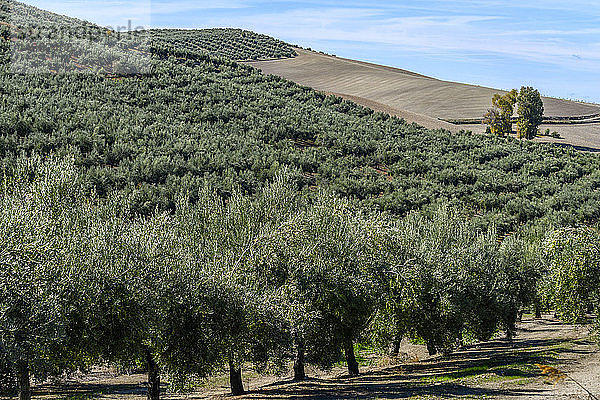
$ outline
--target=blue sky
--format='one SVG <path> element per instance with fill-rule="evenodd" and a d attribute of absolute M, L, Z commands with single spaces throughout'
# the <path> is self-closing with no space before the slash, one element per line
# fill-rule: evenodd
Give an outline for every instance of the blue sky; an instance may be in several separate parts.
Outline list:
<path fill-rule="evenodd" d="M 196 28 L 213 27 L 240 27 L 271 35 L 286 41 L 341 56 L 399 67 L 443 79 L 507 89 L 524 85 L 536 86 L 545 95 L 589 101 L 600 103 L 600 2 L 596 0 L 524 0 L 516 1 L 422 0 L 363 2 L 353 0 L 339 1 L 323 1 L 195 0 L 24 0 L 29 4 L 57 12 L 85 19 L 106 26 L 126 25 L 127 19 L 132 19 L 134 25 L 162 27 Z"/>

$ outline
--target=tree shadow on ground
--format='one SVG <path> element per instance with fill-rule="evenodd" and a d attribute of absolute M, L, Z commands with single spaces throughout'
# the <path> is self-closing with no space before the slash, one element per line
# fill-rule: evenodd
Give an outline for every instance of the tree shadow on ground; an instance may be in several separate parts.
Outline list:
<path fill-rule="evenodd" d="M 335 380 L 316 380 L 310 383 L 298 384 L 284 386 L 269 390 L 261 390 L 249 394 L 249 398 L 288 399 L 369 399 L 377 398 L 394 399 L 401 399 L 416 396 L 432 396 L 436 398 L 463 398 L 467 396 L 480 396 L 521 395 L 526 397 L 537 393 L 537 391 L 514 389 L 508 390 L 498 389 L 476 388 L 470 386 L 452 382 L 444 383 L 420 384 L 404 380 L 403 376 L 397 376 L 394 381 L 388 381 L 392 377 L 388 376 L 384 379 L 357 379 L 350 382 Z"/>
<path fill-rule="evenodd" d="M 568 148 L 573 148 L 573 149 L 578 151 L 596 153 L 600 152 L 600 148 L 592 147 L 578 145 L 568 144 L 570 143 L 550 142 L 553 144 L 561 147 Z"/>
<path fill-rule="evenodd" d="M 387 399 L 399 399 L 421 396 L 427 398 L 452 399 L 470 397 L 502 397 L 509 396 L 527 398 L 546 393 L 544 389 L 534 389 L 510 385 L 510 381 L 534 379 L 540 376 L 535 364 L 554 364 L 558 358 L 586 355 L 586 351 L 576 347 L 590 342 L 586 339 L 538 338 L 546 335 L 546 331 L 555 331 L 565 325 L 555 320 L 537 321 L 535 329 L 521 329 L 520 334 L 512 341 L 497 339 L 464 347 L 447 356 L 438 356 L 415 362 L 407 362 L 393 366 L 368 370 L 363 374 L 356 377 L 346 376 L 308 379 L 300 382 L 280 381 L 264 385 L 261 389 L 249 392 L 244 398 L 261 399 L 368 399 L 376 398 Z M 106 398 L 126 396 L 144 396 L 146 391 L 144 383 L 97 383 L 44 387 L 38 389 L 36 395 L 54 395 L 81 398 L 96 398 L 93 394 L 101 394 Z M 201 398 L 212 397 L 207 393 L 197 393 Z M 498 385 L 493 382 L 508 382 L 508 385 Z"/>
<path fill-rule="evenodd" d="M 453 399 L 453 398 L 511 396 L 527 398 L 544 393 L 544 389 L 506 388 L 501 385 L 481 385 L 482 381 L 498 382 L 503 380 L 510 381 L 536 378 L 540 376 L 534 364 L 551 364 L 561 357 L 587 353 L 572 347 L 576 340 L 557 338 L 545 339 L 516 337 L 513 341 L 499 339 L 464 347 L 445 357 L 435 357 L 420 362 L 406 363 L 396 366 L 375 370 L 353 378 L 346 376 L 327 379 L 313 379 L 299 383 L 279 382 L 249 394 L 249 398 L 287 399 L 293 398 L 304 399 L 368 399 L 372 398 L 399 399 L 417 396 Z M 535 333 L 554 330 L 561 322 L 544 320 Z"/>
<path fill-rule="evenodd" d="M 59 384 L 43 386 L 34 391 L 34 397 L 57 396 L 62 396 L 68 398 L 95 398 L 89 396 L 100 395 L 146 395 L 146 385 L 137 383 L 85 383 L 79 384 L 61 385 Z M 167 385 L 162 385 L 165 390 Z"/>

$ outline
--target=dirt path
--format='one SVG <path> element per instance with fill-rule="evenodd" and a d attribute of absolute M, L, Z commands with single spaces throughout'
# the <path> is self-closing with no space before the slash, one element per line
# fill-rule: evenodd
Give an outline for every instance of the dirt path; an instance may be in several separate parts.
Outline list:
<path fill-rule="evenodd" d="M 494 399 L 503 400 L 546 399 L 586 399 L 585 393 L 570 380 L 554 385 L 546 384 L 535 363 L 555 366 L 566 372 L 596 394 L 600 396 L 600 352 L 597 344 L 592 341 L 588 328 L 561 323 L 549 317 L 539 320 L 526 320 L 520 326 L 515 340 L 510 342 L 500 338 L 464 348 L 447 357 L 428 357 L 423 347 L 406 343 L 402 347 L 405 361 L 391 365 L 389 360 L 380 359 L 371 366 L 362 366 L 362 374 L 357 377 L 348 377 L 341 367 L 327 373 L 314 370 L 309 371 L 310 379 L 301 383 L 290 383 L 290 377 L 258 376 L 245 372 L 245 384 L 250 393 L 239 399 L 467 399 Z M 145 398 L 143 375 L 117 376 L 105 370 L 100 370 L 87 377 L 80 377 L 77 384 L 41 387 L 37 389 L 36 399 L 94 399 L 129 400 Z M 189 395 L 166 394 L 163 398 L 172 400 L 187 399 L 230 399 L 227 388 L 227 380 L 224 376 L 213 379 L 207 387 Z"/>

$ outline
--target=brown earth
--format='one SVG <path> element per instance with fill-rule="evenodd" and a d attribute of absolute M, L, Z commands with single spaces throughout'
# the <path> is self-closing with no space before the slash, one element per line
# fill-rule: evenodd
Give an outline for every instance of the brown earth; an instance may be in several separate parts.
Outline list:
<path fill-rule="evenodd" d="M 489 107 L 492 95 L 503 91 L 496 89 L 459 83 L 444 81 L 424 76 L 410 71 L 332 56 L 301 49 L 296 49 L 298 56 L 294 58 L 267 61 L 245 62 L 269 74 L 277 75 L 323 92 L 334 94 L 375 110 L 397 116 L 431 129 L 443 128 L 455 132 L 462 130 L 471 130 L 477 133 L 485 132 L 485 125 L 457 125 L 442 121 L 481 118 Z M 567 123 L 543 125 L 542 129 L 548 128 L 559 133 L 563 139 L 541 138 L 537 140 L 548 142 L 556 142 L 573 146 L 582 150 L 600 150 L 600 120 L 593 118 L 586 123 L 571 124 Z M 573 117 L 578 118 L 597 115 L 600 111 L 600 105 L 552 98 L 544 97 L 545 115 L 553 117 Z"/>
<path fill-rule="evenodd" d="M 516 338 L 512 342 L 501 338 L 463 348 L 446 357 L 428 357 L 423 346 L 404 343 L 402 349 L 404 356 L 400 359 L 364 354 L 370 365 L 362 367 L 362 374 L 357 377 L 348 377 L 341 366 L 328 372 L 309 370 L 310 379 L 300 383 L 292 383 L 289 376 L 260 376 L 246 371 L 244 382 L 250 393 L 238 399 L 486 399 L 509 400 L 542 399 L 587 399 L 586 393 L 570 379 L 556 384 L 547 384 L 535 363 L 550 365 L 559 368 L 595 394 L 600 396 L 600 354 L 597 343 L 593 342 L 588 327 L 565 324 L 547 316 L 540 320 L 528 319 L 519 325 Z M 120 376 L 109 369 L 99 369 L 90 375 L 79 377 L 66 384 L 36 387 L 35 399 L 85 399 L 138 400 L 145 399 L 143 375 Z M 230 399 L 225 375 L 213 379 L 196 392 L 187 395 L 165 394 L 164 399 Z"/>

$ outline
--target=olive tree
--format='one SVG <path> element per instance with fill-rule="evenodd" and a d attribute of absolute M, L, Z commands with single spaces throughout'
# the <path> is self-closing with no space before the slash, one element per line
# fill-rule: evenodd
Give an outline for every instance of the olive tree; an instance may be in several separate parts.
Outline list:
<path fill-rule="evenodd" d="M 272 299 L 277 286 L 269 283 L 278 279 L 277 275 L 264 272 L 272 269 L 264 242 L 294 208 L 295 189 L 282 174 L 254 197 L 242 196 L 238 191 L 225 201 L 208 187 L 198 193 L 196 204 L 191 204 L 185 197 L 179 201 L 176 216 L 176 229 L 182 240 L 184 265 L 181 273 L 180 288 L 171 288 L 165 293 L 178 293 L 166 302 L 172 305 L 163 322 L 180 327 L 169 330 L 185 338 L 186 347 L 176 349 L 182 338 L 163 338 L 174 346 L 168 351 L 171 368 L 181 376 L 193 374 L 203 376 L 224 364 L 228 366 L 232 394 L 243 394 L 242 369 L 247 362 L 260 369 L 270 364 L 281 366 L 289 349 L 287 327 Z"/>
<path fill-rule="evenodd" d="M 380 282 L 374 272 L 375 267 L 369 246 L 369 219 L 353 208 L 348 201 L 339 199 L 327 192 L 319 192 L 312 201 L 278 230 L 278 247 L 272 257 L 277 262 L 284 280 L 280 291 L 282 302 L 288 307 L 287 316 L 295 346 L 294 357 L 294 376 L 297 380 L 305 378 L 304 363 L 311 363 L 326 368 L 331 367 L 344 353 L 349 373 L 358 374 L 359 370 L 354 351 L 354 343 L 360 336 L 374 314 L 379 303 Z"/>
<path fill-rule="evenodd" d="M 104 200 L 90 198 L 83 188 L 79 174 L 71 161 L 42 160 L 34 157 L 27 160 L 18 160 L 15 168 L 4 183 L 0 201 L 0 234 L 3 241 L 0 276 L 0 359 L 9 365 L 18 380 L 19 395 L 23 400 L 30 397 L 30 374 L 39 379 L 69 371 L 87 368 L 95 363 L 108 361 L 123 364 L 141 361 L 157 366 L 151 355 L 156 354 L 155 325 L 160 316 L 157 290 L 165 268 L 178 258 L 166 219 L 159 215 L 149 219 L 130 219 L 126 197 L 116 195 Z M 159 397 L 159 382 L 155 373 L 148 376 L 153 381 L 152 400 Z"/>
<path fill-rule="evenodd" d="M 78 185 L 78 177 L 72 162 L 46 161 L 35 157 L 18 160 L 10 176 L 5 177 L 0 194 L 0 240 L 3 244 L 0 250 L 0 352 L 0 359 L 9 365 L 17 379 L 19 398 L 24 400 L 31 398 L 30 377 L 33 373 L 38 380 L 76 367 L 84 360 L 65 350 L 71 324 L 67 310 L 68 305 L 68 294 L 74 290 L 72 277 L 66 267 L 71 254 L 79 245 L 73 221 L 77 214 L 77 205 L 82 195 L 81 185 Z"/>
<path fill-rule="evenodd" d="M 148 399 L 158 399 L 160 395 L 160 368 L 157 358 L 161 350 L 159 327 L 165 315 L 163 300 L 169 296 L 168 283 L 177 272 L 179 253 L 170 218 L 165 215 L 157 215 L 144 219 L 126 219 L 114 214 L 127 208 L 119 204 L 109 207 L 105 214 L 97 213 L 94 224 L 86 230 L 93 240 L 88 240 L 87 259 L 78 269 L 78 275 L 86 292 L 82 293 L 78 313 L 86 315 L 80 331 L 75 337 L 80 338 L 93 359 L 113 362 L 121 365 L 144 364 L 148 372 Z"/>
<path fill-rule="evenodd" d="M 570 322 L 581 322 L 585 320 L 586 313 L 598 305 L 600 300 L 600 235 L 597 229 L 583 227 L 581 228 L 566 228 L 557 230 L 549 234 L 545 244 L 544 258 L 546 262 L 547 272 L 545 289 L 556 312 L 563 320 Z"/>
<path fill-rule="evenodd" d="M 398 259 L 390 264 L 391 270 L 389 288 L 386 298 L 385 313 L 392 322 L 389 338 L 397 341 L 404 335 L 421 340 L 426 344 L 430 355 L 440 351 L 449 352 L 460 342 L 488 339 L 500 326 L 508 331 L 507 335 L 511 336 L 517 316 L 519 303 L 519 290 L 524 283 L 516 259 L 508 249 L 504 255 L 493 228 L 479 232 L 468 216 L 447 207 L 442 207 L 429 215 L 422 213 L 413 213 L 397 223 L 394 233 L 397 237 L 394 245 Z"/>

